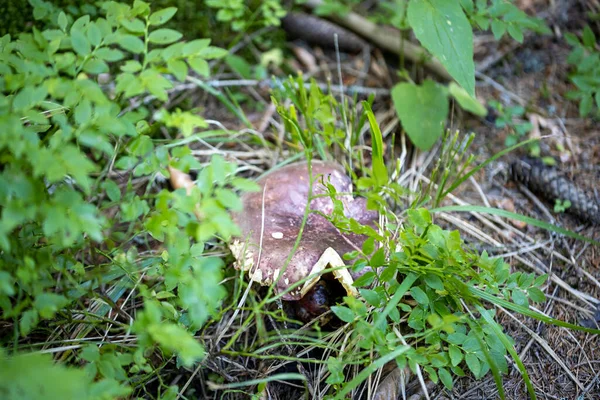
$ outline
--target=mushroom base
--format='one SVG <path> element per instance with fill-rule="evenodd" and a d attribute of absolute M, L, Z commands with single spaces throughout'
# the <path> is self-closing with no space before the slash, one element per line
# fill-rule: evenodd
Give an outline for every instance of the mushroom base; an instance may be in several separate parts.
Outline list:
<path fill-rule="evenodd" d="M 285 307 L 288 317 L 307 323 L 312 321 L 329 311 L 330 307 L 342 301 L 343 297 L 347 295 L 346 289 L 332 273 L 330 273 L 322 276 L 318 282 L 304 295 L 302 299 L 295 301 L 287 301 Z M 319 321 L 321 326 L 327 325 L 333 320 L 332 316 L 327 316 Z"/>

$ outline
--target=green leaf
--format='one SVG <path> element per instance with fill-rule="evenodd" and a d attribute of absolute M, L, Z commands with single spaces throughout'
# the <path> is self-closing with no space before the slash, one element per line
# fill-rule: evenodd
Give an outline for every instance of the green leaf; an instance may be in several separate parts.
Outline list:
<path fill-rule="evenodd" d="M 144 32 L 146 28 L 144 23 L 139 19 L 135 18 L 131 19 L 126 19 L 124 18 L 120 20 L 120 24 L 124 27 L 129 31 L 133 33 L 139 34 Z"/>
<path fill-rule="evenodd" d="M 139 38 L 133 35 L 126 34 L 120 36 L 117 42 L 120 46 L 131 53 L 138 54 L 144 51 L 144 42 Z"/>
<path fill-rule="evenodd" d="M 227 50 L 220 48 L 212 46 L 208 46 L 200 51 L 198 54 L 201 58 L 208 59 L 221 58 L 227 55 L 228 54 Z"/>
<path fill-rule="evenodd" d="M 440 379 L 444 385 L 448 390 L 452 390 L 453 388 L 453 382 L 452 375 L 445 368 L 441 368 L 439 369 L 438 370 L 438 375 Z"/>
<path fill-rule="evenodd" d="M 397 85 L 393 88 L 391 93 L 395 108 L 405 130 L 413 143 L 422 150 L 429 150 L 438 139 L 442 135 L 448 112 L 448 101 L 446 91 L 434 82 L 427 79 L 422 86 L 418 86 L 408 83 L 402 83 Z"/>
<path fill-rule="evenodd" d="M 458 346 L 454 345 L 449 345 L 448 350 L 452 366 L 456 366 L 459 365 L 463 358 L 463 353 Z"/>
<path fill-rule="evenodd" d="M 331 309 L 334 314 L 341 320 L 348 323 L 353 322 L 355 316 L 354 312 L 350 309 L 346 307 L 342 306 L 332 306 Z"/>
<path fill-rule="evenodd" d="M 449 83 L 449 92 L 464 110 L 468 111 L 478 116 L 483 117 L 487 116 L 487 111 L 486 107 L 482 104 L 475 98 L 471 96 L 460 86 L 453 82 Z"/>
<path fill-rule="evenodd" d="M 481 363 L 477 356 L 473 353 L 467 353 L 465 356 L 465 360 L 468 367 L 477 378 L 479 378 L 479 375 L 481 371 Z"/>
<path fill-rule="evenodd" d="M 546 298 L 545 295 L 539 288 L 535 287 L 532 287 L 526 290 L 530 299 L 535 302 L 540 303 L 545 302 Z"/>
<path fill-rule="evenodd" d="M 108 179 L 102 183 L 101 188 L 105 190 L 108 197 L 111 201 L 115 202 L 120 200 L 121 198 L 121 192 L 119 186 L 113 181 L 109 179 Z"/>
<path fill-rule="evenodd" d="M 496 40 L 500 40 L 506 31 L 506 24 L 502 21 L 498 19 L 494 19 L 492 22 L 491 26 L 493 35 Z"/>
<path fill-rule="evenodd" d="M 420 304 L 425 305 L 429 304 L 429 299 L 426 293 L 419 287 L 414 287 L 410 289 L 410 292 L 413 298 Z"/>
<path fill-rule="evenodd" d="M 58 20 L 57 20 L 59 27 L 63 32 L 66 31 L 67 23 L 68 25 L 68 20 L 65 13 L 62 11 L 61 11 L 58 16 Z"/>
<path fill-rule="evenodd" d="M 21 314 L 21 318 L 19 322 L 19 327 L 21 336 L 24 337 L 28 335 L 31 331 L 38 323 L 39 318 L 38 317 L 38 312 L 35 310 L 27 310 Z"/>
<path fill-rule="evenodd" d="M 108 47 L 102 47 L 95 52 L 96 57 L 103 60 L 110 62 L 121 61 L 124 57 L 124 53 L 117 49 L 106 48 Z"/>
<path fill-rule="evenodd" d="M 92 58 L 87 60 L 84 66 L 83 70 L 87 73 L 97 75 L 103 73 L 107 73 L 109 70 L 108 64 L 102 60 L 96 58 Z"/>
<path fill-rule="evenodd" d="M 236 177 L 236 178 L 232 179 L 231 181 L 231 185 L 236 189 L 246 192 L 256 192 L 260 191 L 260 186 L 253 181 L 248 179 Z"/>
<path fill-rule="evenodd" d="M 384 162 L 383 145 L 382 133 L 381 133 L 378 122 L 377 122 L 374 114 L 371 109 L 370 105 L 367 101 L 363 101 L 362 103 L 369 122 L 369 125 L 371 129 L 372 145 L 372 163 L 373 175 L 378 185 L 384 185 L 388 183 L 388 172 Z"/>
<path fill-rule="evenodd" d="M 74 116 L 76 122 L 80 125 L 84 125 L 89 123 L 92 115 L 92 109 L 90 100 L 84 99 L 79 104 L 75 109 Z"/>
<path fill-rule="evenodd" d="M 192 58 L 187 60 L 191 68 L 197 73 L 201 76 L 206 77 L 210 76 L 210 70 L 209 65 L 207 61 L 201 58 Z"/>
<path fill-rule="evenodd" d="M 95 47 L 99 46 L 101 44 L 102 40 L 102 34 L 100 30 L 96 24 L 92 22 L 88 26 L 87 33 L 87 37 L 90 43 Z"/>
<path fill-rule="evenodd" d="M 243 207 L 242 203 L 240 199 L 233 191 L 226 189 L 218 188 L 215 192 L 215 196 L 219 203 L 228 209 L 233 210 L 231 211 L 237 212 L 242 211 Z"/>
<path fill-rule="evenodd" d="M 88 56 L 91 52 L 91 47 L 89 42 L 85 35 L 79 30 L 73 29 L 71 31 L 71 43 L 73 48 L 78 54 L 82 56 Z"/>
<path fill-rule="evenodd" d="M 376 291 L 368 289 L 359 289 L 359 292 L 361 295 L 371 306 L 378 307 L 381 305 L 381 299 L 379 295 Z"/>
<path fill-rule="evenodd" d="M 0 352 L 0 391 L 4 400 L 38 399 L 89 399 L 88 386 L 91 382 L 82 369 L 76 368 L 68 368 L 63 365 L 54 362 L 49 354 L 22 354 L 9 357 Z"/>
<path fill-rule="evenodd" d="M 444 285 L 440 277 L 432 273 L 428 273 L 425 277 L 425 281 L 428 286 L 436 290 L 442 291 L 445 290 Z"/>
<path fill-rule="evenodd" d="M 592 49 L 595 47 L 596 41 L 595 35 L 589 25 L 586 25 L 583 30 L 582 39 L 584 46 L 588 47 L 588 48 Z"/>
<path fill-rule="evenodd" d="M 522 31 L 519 26 L 518 26 L 514 24 L 509 24 L 508 27 L 508 32 L 511 37 L 517 41 L 517 42 L 522 43 L 524 39 L 524 36 Z"/>
<path fill-rule="evenodd" d="M 151 32 L 148 38 L 149 42 L 156 44 L 169 44 L 174 42 L 178 40 L 182 37 L 181 33 L 171 29 L 167 29 L 163 28 L 164 29 L 159 29 L 155 31 Z"/>
<path fill-rule="evenodd" d="M 164 323 L 160 324 L 153 324 L 147 327 L 148 332 L 154 341 L 161 345 L 164 348 L 174 352 L 180 357 L 184 365 L 189 366 L 201 359 L 204 355 L 204 350 L 200 343 L 188 332 L 180 326 L 170 323 Z"/>
<path fill-rule="evenodd" d="M 40 293 L 35 299 L 34 306 L 37 310 L 42 318 L 47 319 L 52 318 L 56 312 L 66 306 L 69 302 L 64 296 L 53 293 Z"/>
<path fill-rule="evenodd" d="M 150 15 L 149 20 L 150 25 L 157 26 L 163 25 L 171 19 L 175 15 L 177 11 L 177 7 L 169 7 L 155 12 Z"/>
<path fill-rule="evenodd" d="M 174 60 L 170 60 L 167 62 L 167 66 L 169 70 L 179 81 L 183 82 L 185 79 L 188 73 L 188 69 L 187 65 L 184 61 L 175 59 Z"/>
<path fill-rule="evenodd" d="M 411 0 L 408 6 L 408 21 L 414 31 L 415 35 L 425 48 L 438 58 L 451 75 L 471 96 L 475 96 L 475 71 L 473 59 L 473 35 L 471 26 L 460 5 L 457 1 L 437 0 Z"/>

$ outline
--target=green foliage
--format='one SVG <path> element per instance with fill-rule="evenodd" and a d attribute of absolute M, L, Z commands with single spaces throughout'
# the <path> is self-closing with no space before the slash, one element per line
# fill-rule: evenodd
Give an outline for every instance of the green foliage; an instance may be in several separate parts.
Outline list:
<path fill-rule="evenodd" d="M 408 83 L 402 83 L 395 86 L 392 90 L 392 97 L 396 110 L 405 130 L 415 146 L 423 150 L 427 150 L 431 148 L 439 138 L 444 130 L 444 126 L 448 112 L 448 106 L 447 91 L 433 81 L 427 80 L 420 86 Z"/>
<path fill-rule="evenodd" d="M 572 205 L 569 199 L 564 201 L 557 199 L 556 198 L 554 208 L 554 212 L 558 213 L 562 213 L 566 211 Z"/>
<path fill-rule="evenodd" d="M 207 123 L 193 112 L 166 109 L 170 88 L 185 80 L 190 70 L 206 77 L 210 72 L 209 60 L 225 56 L 225 51 L 210 45 L 210 39 L 182 40 L 182 33 L 164 26 L 178 11 L 171 7 L 153 12 L 149 4 L 136 0 L 132 6 L 115 2 L 103 2 L 98 18 L 76 17 L 44 1 L 32 1 L 35 16 L 47 23 L 47 29 L 22 34 L 14 41 L 8 34 L 0 39 L 0 210 L 0 307 L 2 320 L 15 326 L 4 342 L 15 342 L 47 326 L 46 320 L 77 327 L 75 340 L 83 337 L 103 319 L 125 292 L 138 297 L 145 307 L 129 323 L 111 322 L 111 334 L 136 332 L 138 340 L 136 348 L 92 345 L 73 351 L 84 367 L 81 371 L 52 365 L 46 355 L 1 355 L 2 370 L 18 373 L 18 378 L 3 373 L 0 390 L 8 398 L 38 398 L 41 392 L 52 398 L 114 398 L 133 391 L 159 368 L 151 356 L 153 351 L 175 356 L 186 366 L 203 358 L 204 348 L 193 336 L 215 313 L 226 293 L 221 283 L 223 260 L 205 253 L 205 243 L 229 238 L 238 232 L 228 213 L 241 209 L 237 191 L 255 190 L 255 184 L 235 176 L 236 166 L 216 155 L 207 165 L 200 165 L 183 141 L 166 144 L 155 134 L 160 127 L 175 136 L 192 137 Z M 157 188 L 157 176 L 169 177 L 169 166 L 185 171 L 197 170 L 199 184 L 189 192 Z M 26 388 L 26 381 L 39 383 Z"/>
<path fill-rule="evenodd" d="M 525 108 L 519 105 L 511 106 L 505 106 L 497 101 L 493 100 L 488 103 L 497 113 L 497 117 L 495 121 L 495 126 L 498 128 L 503 128 L 507 129 L 509 133 L 505 140 L 505 146 L 510 147 L 515 145 L 519 142 L 530 132 L 533 127 L 531 123 L 522 119 L 525 114 Z M 533 147 L 533 145 L 530 149 L 533 155 L 539 156 L 539 146 Z"/>
<path fill-rule="evenodd" d="M 255 24 L 262 27 L 267 26 L 279 26 L 281 18 L 285 17 L 285 11 L 279 0 L 270 0 L 260 1 L 254 8 L 251 1 L 250 3 L 243 0 L 206 0 L 206 4 L 212 8 L 218 9 L 216 17 L 218 21 L 230 24 L 233 31 L 246 31 Z"/>
<path fill-rule="evenodd" d="M 30 400 L 57 399 L 107 400 L 125 396 L 132 391 L 125 387 L 113 378 L 107 378 L 94 382 L 94 376 L 81 369 L 69 368 L 53 363 L 50 356 L 38 354 L 20 354 L 9 357 L 4 352 L 0 352 L 0 390 L 1 399 L 11 400 L 32 399 Z"/>
<path fill-rule="evenodd" d="M 530 17 L 511 2 L 506 0 L 460 0 L 461 5 L 466 12 L 473 24 L 485 31 L 491 29 L 496 40 L 500 40 L 507 32 L 510 37 L 519 42 L 523 42 L 525 32 L 529 30 L 534 32 L 547 34 L 551 32 L 542 19 Z"/>
<path fill-rule="evenodd" d="M 473 33 L 468 21 L 459 3 L 455 1 L 433 0 L 411 0 L 408 7 L 408 20 L 416 36 L 426 49 L 436 56 L 450 74 L 471 96 L 475 96 L 475 73 L 473 57 Z"/>
<path fill-rule="evenodd" d="M 576 90 L 571 91 L 566 95 L 571 99 L 579 102 L 579 113 L 582 118 L 589 115 L 597 116 L 600 109 L 600 51 L 597 50 L 597 40 L 591 28 L 587 25 L 583 31 L 581 40 L 571 33 L 566 33 L 565 38 L 570 46 L 572 46 L 572 50 L 566 61 L 573 67 L 573 71 L 569 77 L 572 83 L 576 86 Z"/>

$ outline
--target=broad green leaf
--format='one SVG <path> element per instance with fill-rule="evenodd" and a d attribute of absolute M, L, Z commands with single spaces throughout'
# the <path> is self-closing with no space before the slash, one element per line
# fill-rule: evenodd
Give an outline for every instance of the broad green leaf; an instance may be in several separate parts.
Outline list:
<path fill-rule="evenodd" d="M 162 25 L 169 21 L 177 12 L 177 7 L 169 7 L 164 9 L 157 11 L 151 14 L 149 18 L 149 23 L 154 26 Z"/>
<path fill-rule="evenodd" d="M 448 390 L 452 390 L 453 386 L 453 381 L 452 376 L 448 371 L 448 370 L 444 368 L 440 368 L 438 371 L 438 375 L 440 379 L 444 385 Z"/>
<path fill-rule="evenodd" d="M 108 64 L 104 61 L 97 58 L 88 59 L 84 65 L 83 70 L 87 73 L 97 75 L 103 73 L 107 73 L 109 70 Z"/>
<path fill-rule="evenodd" d="M 187 76 L 188 70 L 187 64 L 184 61 L 175 59 L 173 60 L 169 60 L 167 64 L 167 66 L 169 70 L 178 80 L 183 82 Z"/>
<path fill-rule="evenodd" d="M 200 359 L 204 356 L 204 350 L 200 343 L 188 332 L 180 326 L 170 323 L 165 323 L 161 324 L 152 324 L 146 329 L 154 341 L 155 341 L 163 347 L 176 353 L 181 359 L 185 366 L 189 366 Z"/>
<path fill-rule="evenodd" d="M 473 35 L 471 26 L 460 5 L 457 1 L 439 0 L 411 0 L 408 7 L 408 21 L 418 39 L 428 51 L 438 58 L 450 74 L 471 96 L 475 96 L 475 71 L 473 59 Z"/>
<path fill-rule="evenodd" d="M 187 60 L 190 66 L 195 72 L 204 77 L 208 77 L 210 73 L 210 70 L 209 65 L 207 61 L 201 58 L 192 58 Z"/>
<path fill-rule="evenodd" d="M 341 320 L 344 322 L 350 323 L 354 320 L 355 316 L 354 312 L 350 309 L 346 307 L 342 306 L 332 306 L 331 309 L 334 314 Z"/>
<path fill-rule="evenodd" d="M 204 49 L 208 47 L 211 41 L 210 39 L 197 39 L 189 42 L 185 43 L 182 49 L 183 55 L 186 56 L 195 55 L 199 53 Z"/>
<path fill-rule="evenodd" d="M 19 322 L 20 335 L 23 337 L 27 336 L 31 331 L 38 323 L 38 313 L 35 309 L 31 309 L 26 311 L 21 314 L 21 318 Z"/>
<path fill-rule="evenodd" d="M 48 319 L 53 317 L 56 312 L 68 304 L 68 300 L 64 296 L 52 293 L 40 293 L 35 299 L 34 306 L 37 310 L 42 318 Z"/>
<path fill-rule="evenodd" d="M 158 29 L 158 30 L 151 32 L 148 38 L 149 42 L 156 44 L 169 44 L 174 42 L 178 40 L 182 37 L 181 33 L 171 29 Z"/>
<path fill-rule="evenodd" d="M 131 53 L 138 54 L 144 51 L 144 42 L 139 38 L 133 35 L 126 34 L 120 36 L 117 42 L 120 46 Z"/>
<path fill-rule="evenodd" d="M 448 112 L 448 101 L 446 91 L 434 82 L 427 79 L 422 86 L 418 86 L 408 83 L 400 83 L 393 88 L 391 93 L 395 108 L 405 130 L 413 143 L 422 150 L 429 150 L 442 134 L 447 116 Z"/>
<path fill-rule="evenodd" d="M 71 31 L 71 43 L 73 48 L 78 54 L 82 56 L 88 56 L 91 52 L 91 47 L 89 42 L 85 35 L 79 30 L 73 29 Z"/>
<path fill-rule="evenodd" d="M 144 23 L 139 19 L 135 18 L 131 19 L 126 19 L 124 18 L 120 20 L 120 24 L 129 31 L 133 33 L 139 34 L 144 32 L 146 27 Z"/>
<path fill-rule="evenodd" d="M 76 122 L 80 125 L 84 125 L 90 122 L 92 114 L 92 109 L 90 101 L 84 98 L 80 103 L 75 109 L 74 116 Z"/>
<path fill-rule="evenodd" d="M 359 289 L 359 291 L 361 295 L 367 302 L 369 304 L 375 307 L 379 307 L 381 303 L 381 299 L 379 294 L 376 291 L 368 289 Z"/>
<path fill-rule="evenodd" d="M 509 24 L 508 27 L 508 32 L 511 37 L 517 41 L 517 42 L 522 43 L 524 39 L 524 36 L 522 31 L 520 27 L 514 24 Z"/>
<path fill-rule="evenodd" d="M 59 26 L 62 31 L 66 31 L 67 23 L 68 25 L 68 20 L 65 13 L 62 11 L 61 11 L 58 16 L 58 20 L 57 21 Z"/>
<path fill-rule="evenodd" d="M 412 288 L 411 287 L 410 292 L 413 298 L 420 304 L 425 305 L 429 304 L 429 299 L 426 293 L 419 287 L 416 286 Z"/>
<path fill-rule="evenodd" d="M 106 47 L 102 47 L 95 52 L 95 56 L 101 59 L 109 62 L 113 62 L 123 60 L 124 56 L 123 52 L 117 49 L 111 49 Z"/>
<path fill-rule="evenodd" d="M 492 22 L 491 26 L 493 35 L 496 40 L 500 40 L 506 31 L 507 26 L 506 25 L 503 21 L 496 19 L 495 18 Z"/>
<path fill-rule="evenodd" d="M 478 378 L 481 371 L 481 363 L 477 356 L 473 353 L 467 353 L 465 356 L 465 360 L 467 365 L 474 375 Z"/>
<path fill-rule="evenodd" d="M 200 51 L 198 54 L 201 57 L 207 59 L 211 59 L 224 57 L 228 52 L 224 49 L 212 46 L 208 46 Z"/>
<path fill-rule="evenodd" d="M 540 303 L 545 302 L 546 298 L 544 294 L 539 288 L 535 287 L 532 287 L 526 290 L 530 299 L 535 302 Z"/>
<path fill-rule="evenodd" d="M 450 359 L 452 366 L 457 366 L 462 361 L 463 357 L 463 353 L 458 346 L 454 345 L 450 345 L 448 349 L 448 354 L 449 352 Z"/>
<path fill-rule="evenodd" d="M 96 24 L 92 22 L 88 26 L 87 33 L 87 37 L 90 43 L 95 47 L 99 46 L 102 41 L 102 34 L 100 30 Z"/>
<path fill-rule="evenodd" d="M 487 111 L 486 107 L 482 104 L 475 98 L 468 94 L 465 89 L 453 82 L 449 83 L 449 92 L 464 110 L 468 111 L 478 116 L 483 117 L 487 116 Z"/>
<path fill-rule="evenodd" d="M 593 31 L 590 27 L 589 25 L 586 25 L 583 30 L 582 40 L 584 45 L 585 46 L 591 49 L 593 49 L 596 43 L 596 39 L 595 35 Z"/>

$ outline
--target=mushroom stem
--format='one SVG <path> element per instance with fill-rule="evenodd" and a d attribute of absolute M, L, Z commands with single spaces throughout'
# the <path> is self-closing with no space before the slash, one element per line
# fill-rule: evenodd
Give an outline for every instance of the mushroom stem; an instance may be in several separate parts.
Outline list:
<path fill-rule="evenodd" d="M 170 181 L 173 188 L 176 189 L 185 188 L 186 192 L 188 196 L 190 195 L 192 190 L 195 185 L 190 176 L 190 175 L 183 172 L 169 165 L 167 166 L 170 176 Z M 202 215 L 199 209 L 198 205 L 195 206 L 194 213 L 198 219 L 198 220 L 202 220 Z"/>

